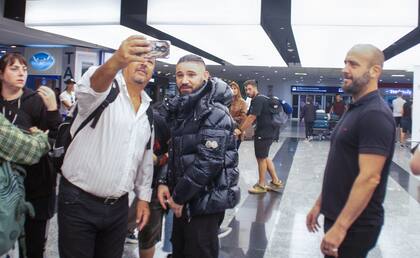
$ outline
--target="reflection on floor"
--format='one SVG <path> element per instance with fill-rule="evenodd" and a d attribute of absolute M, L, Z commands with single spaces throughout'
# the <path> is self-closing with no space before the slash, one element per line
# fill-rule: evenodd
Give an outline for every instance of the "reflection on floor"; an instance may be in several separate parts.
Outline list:
<path fill-rule="evenodd" d="M 232 233 L 220 241 L 220 258 L 284 258 L 292 257 L 301 258 L 311 258 L 322 257 L 319 247 L 323 234 L 319 233 L 313 234 L 307 232 L 305 224 L 305 217 L 320 192 L 325 163 L 329 148 L 329 141 L 318 141 L 306 142 L 302 140 L 304 133 L 303 127 L 295 125 L 283 131 L 279 142 L 273 143 L 270 153 L 280 178 L 285 181 L 285 189 L 279 193 L 271 192 L 261 195 L 249 195 L 247 189 L 257 181 L 257 167 L 254 155 L 253 145 L 251 141 L 243 142 L 240 149 L 240 164 L 241 176 L 240 181 L 242 200 L 236 208 L 227 212 L 223 225 L 230 225 L 233 229 Z M 410 156 L 408 149 L 397 147 L 395 154 L 387 189 L 385 204 L 385 223 L 376 248 L 370 253 L 369 258 L 420 257 L 420 187 L 419 183 L 420 177 L 416 177 L 407 172 Z M 57 258 L 57 228 L 55 217 L 50 224 L 46 258 Z M 138 258 L 138 248 L 134 245 L 126 245 L 124 258 Z M 158 249 L 155 257 L 161 258 L 166 256 Z"/>

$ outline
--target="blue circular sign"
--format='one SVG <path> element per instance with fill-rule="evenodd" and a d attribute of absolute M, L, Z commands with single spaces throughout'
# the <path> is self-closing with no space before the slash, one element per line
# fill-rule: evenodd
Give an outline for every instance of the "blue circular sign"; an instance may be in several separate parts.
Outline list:
<path fill-rule="evenodd" d="M 33 69 L 36 70 L 41 71 L 45 71 L 49 69 L 55 64 L 55 60 L 53 56 L 50 54 L 46 52 L 39 52 L 35 54 L 30 58 L 30 63 Z"/>

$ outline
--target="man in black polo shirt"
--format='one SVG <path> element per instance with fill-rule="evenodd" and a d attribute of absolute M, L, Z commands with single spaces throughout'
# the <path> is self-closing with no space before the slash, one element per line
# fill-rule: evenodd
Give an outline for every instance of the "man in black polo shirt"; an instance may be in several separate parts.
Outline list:
<path fill-rule="evenodd" d="M 277 175 L 273 162 L 268 157 L 270 147 L 274 139 L 277 139 L 279 131 L 272 125 L 272 116 L 269 107 L 268 99 L 266 96 L 259 94 L 256 81 L 254 80 L 247 80 L 244 85 L 247 95 L 252 99 L 250 108 L 248 112 L 248 116 L 240 127 L 241 128 L 235 130 L 235 134 L 239 136 L 243 132 L 248 128 L 256 121 L 256 128 L 254 136 L 254 147 L 258 165 L 259 179 L 257 183 L 247 191 L 255 194 L 264 193 L 268 190 L 276 191 L 282 188 L 282 184 Z M 272 179 L 269 185 L 266 185 L 265 178 L 265 173 L 268 171 Z"/>
<path fill-rule="evenodd" d="M 307 216 L 307 227 L 310 232 L 318 231 L 319 226 L 317 219 L 321 212 L 325 217 L 324 226 L 325 235 L 321 245 L 321 251 L 328 257 L 353 258 L 366 257 L 368 252 L 376 245 L 384 219 L 384 210 L 382 205 L 385 197 L 387 180 L 394 150 L 395 123 L 391 112 L 379 94 L 378 89 L 378 80 L 381 74 L 384 60 L 383 53 L 377 48 L 371 45 L 356 45 L 348 52 L 344 62 L 346 67 L 342 70 L 344 79 L 343 86 L 344 91 L 353 95 L 353 103 L 337 125 L 332 135 L 329 155 L 325 170 L 322 192 L 312 209 Z"/>

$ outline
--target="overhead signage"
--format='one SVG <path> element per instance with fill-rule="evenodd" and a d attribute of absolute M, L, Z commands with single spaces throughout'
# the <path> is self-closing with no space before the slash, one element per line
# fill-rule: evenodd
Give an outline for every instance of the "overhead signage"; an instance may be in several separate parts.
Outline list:
<path fill-rule="evenodd" d="M 55 62 L 55 60 L 53 56 L 47 52 L 37 52 L 39 53 L 35 53 L 30 59 L 30 63 L 32 67 L 33 70 L 41 71 L 45 71 L 50 69 L 50 68 L 54 66 Z"/>
<path fill-rule="evenodd" d="M 329 93 L 334 94 L 341 93 L 339 94 L 344 93 L 343 89 L 341 87 L 325 86 L 298 86 L 292 85 L 291 88 L 291 92 L 294 93 L 320 93 L 324 94 Z"/>

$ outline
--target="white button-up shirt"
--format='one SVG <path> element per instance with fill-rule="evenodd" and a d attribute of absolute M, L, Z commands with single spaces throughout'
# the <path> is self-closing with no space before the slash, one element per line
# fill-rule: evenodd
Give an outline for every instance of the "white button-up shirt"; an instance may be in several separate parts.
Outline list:
<path fill-rule="evenodd" d="M 143 90 L 141 94 L 142 102 L 137 114 L 134 109 L 122 73 L 118 73 L 116 79 L 119 84 L 120 92 L 116 99 L 103 112 L 94 130 L 88 123 L 75 137 L 67 150 L 62 169 L 63 176 L 73 184 L 87 192 L 100 197 L 119 197 L 133 190 L 138 198 L 145 201 L 150 201 L 152 192 L 151 185 L 153 177 L 153 149 L 145 150 L 151 134 L 151 130 L 146 112 L 151 102 L 150 98 Z M 101 104 L 108 94 L 111 88 L 102 93 L 95 92 L 90 86 L 90 78 L 98 67 L 91 67 L 84 75 L 78 84 L 78 90 L 76 94 L 78 101 L 78 113 L 71 129 L 72 136 L 82 122 Z"/>

